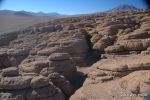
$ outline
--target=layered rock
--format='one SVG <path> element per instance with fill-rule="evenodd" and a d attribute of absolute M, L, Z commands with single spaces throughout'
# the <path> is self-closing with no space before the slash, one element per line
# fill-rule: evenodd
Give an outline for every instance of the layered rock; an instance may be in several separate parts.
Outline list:
<path fill-rule="evenodd" d="M 43 76 L 15 76 L 13 77 L 3 77 L 0 82 L 0 91 L 1 89 L 0 96 L 1 94 L 0 99 L 7 100 L 38 100 L 54 100 L 52 99 L 59 100 L 65 100 L 64 94 L 56 87 L 50 82 L 49 82 L 48 78 L 47 78 Z M 2 91 L 5 91 L 5 93 L 2 93 Z"/>
<path fill-rule="evenodd" d="M 2 76 L 7 77 L 5 76 L 9 77 L 18 76 L 19 75 L 18 68 L 16 67 L 11 67 L 3 69 L 2 70 Z"/>
<path fill-rule="evenodd" d="M 74 90 L 73 87 L 67 79 L 63 76 L 58 73 L 54 72 L 55 73 L 52 73 L 48 76 L 51 81 L 58 87 L 62 90 L 65 95 L 69 97 L 69 96 L 73 94 Z"/>
<path fill-rule="evenodd" d="M 80 100 L 84 99 L 89 100 L 93 99 L 96 100 L 102 99 L 103 100 L 111 100 L 115 99 L 120 100 L 129 99 L 133 100 L 144 99 L 143 94 L 149 94 L 149 68 L 150 34 L 149 10 L 138 10 L 140 11 L 126 12 L 106 13 L 87 15 L 76 17 L 72 17 L 53 20 L 46 23 L 43 23 L 32 26 L 17 32 L 6 33 L 0 35 L 0 99 L 5 100 L 62 100 L 67 99 L 71 96 L 70 100 Z M 75 85 L 83 86 L 77 90 L 73 95 L 74 90 L 76 90 Z M 88 65 L 93 65 L 89 68 L 87 68 Z M 85 76 L 80 77 L 79 73 Z M 84 84 L 81 83 L 85 80 Z M 78 67 L 78 73 L 76 66 Z M 84 79 L 80 79 L 84 77 Z"/>
<path fill-rule="evenodd" d="M 76 74 L 76 68 L 71 60 L 70 55 L 67 53 L 54 53 L 50 55 L 49 58 L 49 69 L 48 67 L 49 73 L 56 72 L 57 72 L 63 75 L 68 78 L 70 78 L 74 75 Z"/>
<path fill-rule="evenodd" d="M 0 69 L 9 67 L 10 66 L 12 65 L 10 64 L 8 56 L 6 52 L 4 51 L 0 51 Z"/>
<path fill-rule="evenodd" d="M 22 64 L 18 67 L 20 67 L 20 71 L 23 73 L 35 73 L 39 74 L 43 68 L 45 68 L 49 66 L 48 63 L 48 61 L 34 61 L 29 63 L 23 64 Z"/>
<path fill-rule="evenodd" d="M 136 55 L 136 56 L 116 57 L 111 58 L 107 59 L 102 59 L 104 60 L 100 61 L 93 65 L 93 67 L 91 68 L 87 78 L 82 87 L 78 90 L 76 92 L 71 98 L 70 100 L 76 100 L 76 99 L 80 100 L 85 99 L 90 100 L 92 99 L 97 100 L 101 98 L 101 99 L 108 100 L 112 99 L 123 100 L 129 99 L 130 100 L 144 100 L 147 98 L 148 100 L 149 92 L 150 92 L 149 77 L 150 64 L 149 60 L 150 56 L 148 55 L 142 56 L 144 55 Z"/>

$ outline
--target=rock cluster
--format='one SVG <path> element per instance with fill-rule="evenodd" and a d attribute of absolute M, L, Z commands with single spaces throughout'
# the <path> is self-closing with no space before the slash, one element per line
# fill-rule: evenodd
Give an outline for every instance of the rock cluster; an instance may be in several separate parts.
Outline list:
<path fill-rule="evenodd" d="M 86 15 L 75 17 L 64 18 L 52 20 L 48 22 L 35 25 L 16 32 L 4 33 L 0 33 L 0 100 L 63 100 L 67 99 L 74 100 L 101 100 L 109 100 L 113 99 L 122 100 L 141 100 L 145 99 L 145 96 L 138 96 L 144 94 L 149 94 L 150 89 L 149 85 L 150 55 L 150 14 L 149 16 L 150 10 L 138 10 L 140 11 L 126 12 L 121 12 L 105 13 Z M 136 95 L 135 97 L 123 96 L 127 94 Z M 84 75 L 83 78 L 79 76 Z M 77 87 L 79 88 L 75 93 Z M 125 94 L 118 94 L 120 93 L 127 93 Z"/>
<path fill-rule="evenodd" d="M 106 18 L 105 21 L 101 21 L 97 23 L 102 23 L 93 30 L 95 31 L 90 32 L 91 37 L 92 35 L 91 41 L 93 44 L 93 49 L 100 50 L 98 51 L 104 52 L 110 54 L 123 54 L 127 53 L 129 54 L 133 52 L 133 51 L 139 53 L 142 51 L 145 51 L 150 45 L 149 39 L 150 37 L 149 32 L 150 30 L 148 26 L 150 25 L 149 22 L 149 16 L 144 16 L 147 14 L 145 13 L 135 13 L 138 17 L 136 18 L 132 17 L 134 16 L 134 13 L 132 14 L 133 16 L 130 15 L 129 12 L 127 12 L 125 13 L 129 16 L 123 16 L 120 14 L 112 16 L 114 15 L 112 13 L 111 17 L 108 13 L 109 18 Z"/>
<path fill-rule="evenodd" d="M 59 89 L 50 82 L 48 78 L 40 75 L 41 76 L 22 76 L 18 74 L 18 68 L 14 67 L 10 67 L 2 70 L 2 76 L 0 80 L 0 89 L 1 91 L 5 91 L 4 93 L 0 93 L 0 99 L 3 100 L 55 100 L 63 100 L 65 99 L 64 95 L 61 91 L 60 89 Z"/>
<path fill-rule="evenodd" d="M 137 55 L 133 56 L 121 57 L 116 57 L 109 59 L 104 59 L 94 64 L 91 68 L 89 73 L 88 74 L 87 78 L 84 83 L 82 88 L 81 88 L 72 96 L 70 100 L 74 100 L 79 99 L 77 100 L 88 99 L 96 99 L 102 98 L 105 100 L 115 99 L 120 100 L 130 99 L 133 100 L 146 100 L 144 99 L 148 98 L 150 89 L 149 81 L 150 67 L 150 61 L 149 63 L 150 56 L 148 55 L 142 56 L 144 55 Z"/>
<path fill-rule="evenodd" d="M 70 55 L 67 53 L 54 53 L 50 55 L 49 58 L 50 62 L 49 60 L 49 66 L 48 70 L 51 71 L 49 73 L 53 72 L 57 72 L 68 78 L 71 78 L 74 74 L 75 76 L 76 70 L 76 68 L 70 58 Z"/>

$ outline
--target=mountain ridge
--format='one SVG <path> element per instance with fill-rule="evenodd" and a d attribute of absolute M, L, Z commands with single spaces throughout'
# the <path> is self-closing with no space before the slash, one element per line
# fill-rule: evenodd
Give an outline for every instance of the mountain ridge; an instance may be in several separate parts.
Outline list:
<path fill-rule="evenodd" d="M 15 15 L 17 14 L 21 15 L 21 14 L 25 15 L 34 16 L 44 16 L 53 17 L 57 16 L 55 17 L 64 16 L 68 16 L 64 14 L 60 14 L 56 12 L 52 12 L 48 13 L 43 12 L 39 11 L 41 12 L 37 12 L 23 11 L 25 10 L 20 11 L 6 10 L 0 10 L 0 14 L 4 14 L 11 15 L 9 14 Z"/>
<path fill-rule="evenodd" d="M 21 15 L 21 14 L 25 15 L 34 16 L 41 16 L 56 17 L 62 17 L 69 16 L 82 15 L 86 15 L 84 14 L 76 14 L 72 15 L 62 14 L 55 12 L 47 12 L 39 11 L 39 12 L 25 11 L 24 10 L 20 11 L 6 10 L 0 10 L 0 14 L 17 14 Z M 138 8 L 132 5 L 122 4 L 124 5 L 120 5 L 113 8 L 109 10 L 102 12 L 94 12 L 97 13 L 114 12 L 129 11 L 135 11 L 141 9 L 139 8 Z M 89 14 L 91 13 L 86 13 Z"/>
<path fill-rule="evenodd" d="M 135 11 L 140 9 L 132 5 L 123 4 L 125 5 L 120 5 L 113 8 L 107 11 L 108 12 L 115 12 L 128 11 Z"/>

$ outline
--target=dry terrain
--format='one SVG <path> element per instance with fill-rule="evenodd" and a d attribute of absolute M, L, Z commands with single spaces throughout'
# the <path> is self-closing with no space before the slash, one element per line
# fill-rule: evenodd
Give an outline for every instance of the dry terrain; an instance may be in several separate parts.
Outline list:
<path fill-rule="evenodd" d="M 37 24 L 18 31 L 0 33 L 0 100 L 150 100 L 150 29 L 150 9 L 142 10 L 121 12 L 105 13 L 100 13 L 75 17 L 63 18 L 52 20 L 48 22 Z"/>
<path fill-rule="evenodd" d="M 0 33 L 4 33 L 5 31 L 5 33 L 19 30 L 22 30 L 30 26 L 33 26 L 35 24 L 47 22 L 50 20 L 62 17 L 62 15 L 56 14 L 58 15 L 53 15 L 56 13 L 52 14 L 54 13 L 49 13 L 49 15 L 45 16 L 47 15 L 40 15 L 40 12 L 39 14 L 37 13 L 28 12 L 22 11 L 18 11 L 4 10 L 0 10 Z"/>

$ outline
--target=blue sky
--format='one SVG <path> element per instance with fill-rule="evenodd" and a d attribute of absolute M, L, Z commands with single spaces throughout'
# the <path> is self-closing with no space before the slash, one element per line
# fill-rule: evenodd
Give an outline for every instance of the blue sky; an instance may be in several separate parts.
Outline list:
<path fill-rule="evenodd" d="M 142 8 L 146 8 L 146 6 L 144 2 L 141 1 L 143 0 L 4 0 L 4 1 L 1 5 L 0 9 L 2 10 L 3 9 L 19 11 L 21 10 L 37 12 L 41 11 L 46 12 L 58 12 L 58 13 L 71 15 L 76 14 L 82 14 L 98 12 L 106 11 L 114 7 L 124 4 L 134 5 L 135 7 Z"/>

